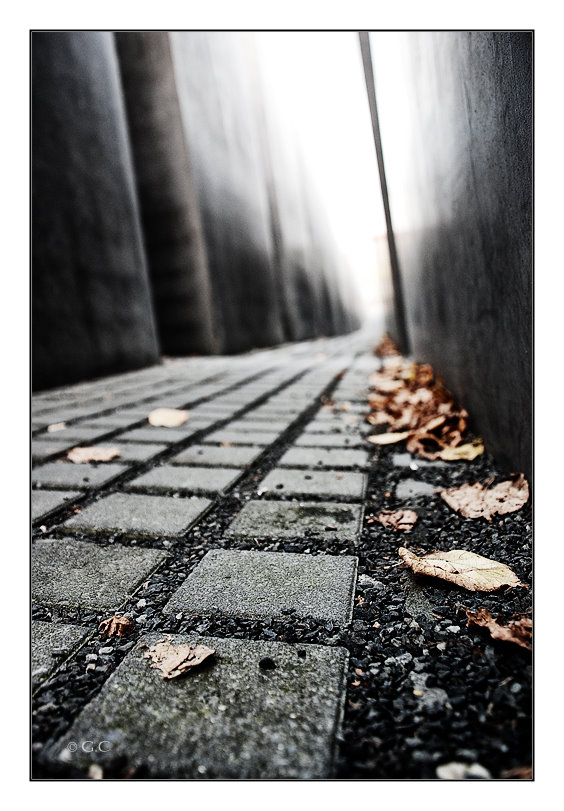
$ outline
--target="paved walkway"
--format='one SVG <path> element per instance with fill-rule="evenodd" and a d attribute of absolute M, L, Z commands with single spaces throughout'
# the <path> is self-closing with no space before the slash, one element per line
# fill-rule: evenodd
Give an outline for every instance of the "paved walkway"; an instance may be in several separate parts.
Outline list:
<path fill-rule="evenodd" d="M 356 335 L 224 358 L 169 360 L 160 366 L 39 394 L 33 398 L 32 481 L 34 620 L 32 630 L 34 701 L 34 752 L 37 776 L 228 778 L 326 778 L 334 776 L 348 685 L 355 677 L 343 639 L 366 587 L 378 589 L 378 581 L 365 574 L 358 584 L 358 544 L 374 447 L 365 442 L 367 377 L 379 365 L 371 350 L 375 339 Z M 216 653 L 186 676 L 166 681 L 148 662 L 146 649 L 169 634 L 174 643 L 205 644 Z M 68 448 L 93 445 L 118 446 L 121 455 L 110 462 L 75 464 L 65 459 Z M 146 418 L 149 412 L 160 407 L 188 409 L 190 420 L 176 428 L 151 427 Z M 134 622 L 129 636 L 102 638 L 97 624 L 116 613 Z M 416 613 L 428 611 L 423 595 Z"/>

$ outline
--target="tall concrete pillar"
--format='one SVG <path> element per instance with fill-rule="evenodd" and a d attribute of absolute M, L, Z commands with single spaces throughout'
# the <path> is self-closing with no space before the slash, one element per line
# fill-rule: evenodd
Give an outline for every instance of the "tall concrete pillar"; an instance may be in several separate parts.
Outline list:
<path fill-rule="evenodd" d="M 167 354 L 213 353 L 220 350 L 216 332 L 207 254 L 196 190 L 181 117 L 168 32 L 148 32 L 124 32 L 115 34 L 130 133 L 149 270 L 153 291 L 158 329 L 163 352 Z"/>
<path fill-rule="evenodd" d="M 32 362 L 34 390 L 156 363 L 159 356 L 116 56 L 112 34 L 101 32 L 33 33 L 32 38 Z"/>

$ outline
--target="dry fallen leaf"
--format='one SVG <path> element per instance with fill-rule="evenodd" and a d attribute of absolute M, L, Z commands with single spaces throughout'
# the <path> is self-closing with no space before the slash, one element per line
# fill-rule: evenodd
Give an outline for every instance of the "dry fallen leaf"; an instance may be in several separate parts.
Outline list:
<path fill-rule="evenodd" d="M 398 551 L 401 558 L 412 570 L 416 574 L 438 577 L 472 591 L 493 591 L 505 586 L 528 586 L 520 582 L 514 572 L 507 565 L 489 559 L 466 550 L 435 551 L 427 553 L 420 557 L 402 547 Z"/>
<path fill-rule="evenodd" d="M 149 413 L 148 420 L 151 425 L 159 427 L 176 427 L 185 423 L 189 418 L 189 412 L 185 410 L 166 408 L 157 408 Z"/>
<path fill-rule="evenodd" d="M 47 427 L 47 432 L 49 433 L 61 431 L 67 427 L 65 422 L 61 422 L 53 424 L 52 424 Z"/>
<path fill-rule="evenodd" d="M 376 515 L 376 520 L 380 522 L 384 527 L 391 527 L 395 530 L 411 530 L 418 518 L 417 514 L 411 510 L 399 510 L 395 511 L 385 510 Z"/>
<path fill-rule="evenodd" d="M 469 460 L 471 461 L 484 452 L 484 446 L 481 439 L 477 439 L 470 443 L 460 445 L 456 447 L 448 447 L 443 449 L 439 454 L 439 458 L 446 461 Z"/>
<path fill-rule="evenodd" d="M 92 446 L 90 447 L 77 447 L 73 448 L 67 452 L 67 456 L 70 461 L 74 463 L 101 462 L 107 462 L 121 455 L 120 449 L 116 447 L 100 446 Z"/>
<path fill-rule="evenodd" d="M 505 770 L 500 773 L 500 777 L 507 779 L 517 779 L 532 780 L 532 765 L 526 765 L 513 768 L 514 769 Z"/>
<path fill-rule="evenodd" d="M 513 642 L 530 651 L 532 650 L 531 642 L 532 640 L 532 621 L 530 617 L 525 616 L 521 616 L 516 619 L 511 620 L 505 625 L 494 619 L 487 609 L 479 607 L 475 613 L 466 608 L 467 626 L 474 624 L 478 626 L 487 628 L 493 638 Z"/>
<path fill-rule="evenodd" d="M 465 484 L 459 487 L 442 490 L 440 494 L 444 501 L 453 509 L 465 517 L 472 518 L 485 517 L 490 523 L 493 515 L 510 513 L 521 509 L 529 498 L 529 489 L 528 484 L 523 474 L 519 474 L 514 479 L 502 482 L 493 487 L 489 488 L 477 482 L 473 484 Z"/>
<path fill-rule="evenodd" d="M 396 356 L 400 354 L 396 345 L 387 333 L 384 333 L 381 338 L 378 344 L 373 351 L 376 356 L 383 357 Z"/>
<path fill-rule="evenodd" d="M 367 437 L 367 440 L 373 444 L 378 445 L 384 445 L 393 444 L 405 440 L 409 435 L 409 431 L 403 432 L 378 434 Z"/>
<path fill-rule="evenodd" d="M 187 644 L 174 645 L 170 636 L 166 640 L 160 640 L 150 647 L 144 656 L 152 660 L 151 667 L 159 669 L 163 675 L 163 679 L 171 679 L 181 675 L 190 669 L 200 664 L 216 651 L 203 645 L 191 646 Z"/>
<path fill-rule="evenodd" d="M 98 627 L 99 631 L 109 637 L 115 634 L 119 637 L 124 637 L 132 631 L 134 626 L 131 620 L 123 616 L 114 615 L 109 618 L 101 622 Z"/>

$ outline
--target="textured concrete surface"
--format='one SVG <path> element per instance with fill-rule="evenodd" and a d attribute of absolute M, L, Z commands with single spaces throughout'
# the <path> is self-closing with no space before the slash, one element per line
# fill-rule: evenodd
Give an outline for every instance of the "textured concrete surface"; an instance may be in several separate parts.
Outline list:
<path fill-rule="evenodd" d="M 173 643 L 202 644 L 215 650 L 215 656 L 185 676 L 164 681 L 160 672 L 151 667 L 145 655 L 146 647 L 165 637 L 161 633 L 144 636 L 64 736 L 49 748 L 48 757 L 54 762 L 69 763 L 86 771 L 92 762 L 105 766 L 121 758 L 131 767 L 144 766 L 151 776 L 187 779 L 321 779 L 331 777 L 334 740 L 340 722 L 345 673 L 348 656 L 346 649 L 270 642 L 174 636 Z M 71 744 L 83 740 L 106 741 L 102 751 L 84 752 L 79 745 L 74 752 Z M 276 665 L 272 670 L 261 669 L 260 662 L 268 658 Z M 147 748 L 148 729 L 151 741 Z"/>
<path fill-rule="evenodd" d="M 225 428 L 214 432 L 203 438 L 204 443 L 229 443 L 235 445 L 259 445 L 264 446 L 274 443 L 281 432 L 259 431 L 248 432 L 246 431 L 235 431 Z"/>
<path fill-rule="evenodd" d="M 31 505 L 32 519 L 36 520 L 49 514 L 61 506 L 68 501 L 84 494 L 78 491 L 57 491 L 33 490 L 31 494 Z"/>
<path fill-rule="evenodd" d="M 361 473 L 346 471 L 306 471 L 299 469 L 292 469 L 278 468 L 270 472 L 260 483 L 258 492 L 276 496 L 286 495 L 295 496 L 316 496 L 330 498 L 335 497 L 359 500 L 363 498 L 366 487 L 366 475 Z"/>
<path fill-rule="evenodd" d="M 226 530 L 226 536 L 241 537 L 260 537 L 272 539 L 279 539 L 309 535 L 320 537 L 331 535 L 336 532 L 341 539 L 354 541 L 359 533 L 363 510 L 360 505 L 338 504 L 327 502 L 293 502 L 249 501 Z"/>
<path fill-rule="evenodd" d="M 181 611 L 188 614 L 223 614 L 242 617 L 282 617 L 282 608 L 292 608 L 298 616 L 334 621 L 341 626 L 351 619 L 357 564 L 357 559 L 352 556 L 305 555 L 293 553 L 278 553 L 231 550 L 209 551 L 165 606 L 165 612 L 174 613 Z"/>
<path fill-rule="evenodd" d="M 191 467 L 162 465 L 125 484 L 124 489 L 130 491 L 146 491 L 165 492 L 170 491 L 200 493 L 219 493 L 226 490 L 240 478 L 241 472 L 229 468 L 213 467 Z"/>
<path fill-rule="evenodd" d="M 31 671 L 33 686 L 35 687 L 39 684 L 60 664 L 69 656 L 89 632 L 88 628 L 60 623 L 33 621 L 31 625 Z"/>
<path fill-rule="evenodd" d="M 78 529 L 95 533 L 99 531 L 118 531 L 134 535 L 178 536 L 184 533 L 206 510 L 211 502 L 206 499 L 198 497 L 184 498 L 172 500 L 168 497 L 131 494 L 114 493 L 86 507 L 81 513 L 74 516 L 63 524 L 64 529 L 70 531 Z"/>
<path fill-rule="evenodd" d="M 331 468 L 338 467 L 348 468 L 357 466 L 364 468 L 368 466 L 369 455 L 366 451 L 350 449 L 306 448 L 294 447 L 287 451 L 278 462 L 281 467 L 327 467 Z"/>
<path fill-rule="evenodd" d="M 60 460 L 47 463 L 32 472 L 32 483 L 45 486 L 85 489 L 100 486 L 109 482 L 127 470 L 127 466 L 113 462 L 93 464 L 76 464 L 69 461 Z"/>
<path fill-rule="evenodd" d="M 415 499 L 421 497 L 426 497 L 433 496 L 437 491 L 437 487 L 415 479 L 405 479 L 398 483 L 395 492 L 396 497 L 400 499 Z"/>
<path fill-rule="evenodd" d="M 208 445 L 194 445 L 170 459 L 170 464 L 195 465 L 232 467 L 241 468 L 252 463 L 262 452 L 261 448 L 244 446 L 222 447 L 216 447 Z"/>
<path fill-rule="evenodd" d="M 366 447 L 366 444 L 361 437 L 352 435 L 313 433 L 302 433 L 295 442 L 296 446 L 302 447 L 357 448 Z"/>
<path fill-rule="evenodd" d="M 116 610 L 134 590 L 166 556 L 164 552 L 156 550 L 116 547 L 101 547 L 95 544 L 71 540 L 47 540 L 35 542 L 32 553 L 32 598 L 42 605 L 53 606 L 85 606 L 97 609 Z"/>
<path fill-rule="evenodd" d="M 417 360 L 430 362 L 472 417 L 474 427 L 496 459 L 510 471 L 532 472 L 532 69 L 533 32 L 527 31 L 437 31 L 371 34 L 376 90 L 391 211 L 404 293 L 411 350 Z M 387 38 L 388 45 L 379 61 L 379 38 Z"/>

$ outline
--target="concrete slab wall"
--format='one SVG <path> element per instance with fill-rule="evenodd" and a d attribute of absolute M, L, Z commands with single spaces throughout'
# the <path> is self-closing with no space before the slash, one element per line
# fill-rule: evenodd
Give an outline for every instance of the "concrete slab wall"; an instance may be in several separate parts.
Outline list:
<path fill-rule="evenodd" d="M 390 204 L 405 297 L 409 338 L 415 358 L 430 362 L 470 413 L 476 430 L 483 435 L 489 449 L 507 469 L 531 472 L 532 335 L 531 200 L 531 92 L 532 34 L 524 33 L 454 32 L 421 32 L 398 35 L 393 65 L 378 60 L 378 46 L 384 34 L 370 36 Z"/>
<path fill-rule="evenodd" d="M 32 356 L 33 388 L 41 389 L 158 362 L 159 355 L 132 170 L 130 150 L 117 63 L 112 34 L 102 32 L 32 33 L 32 277 L 33 287 Z"/>

